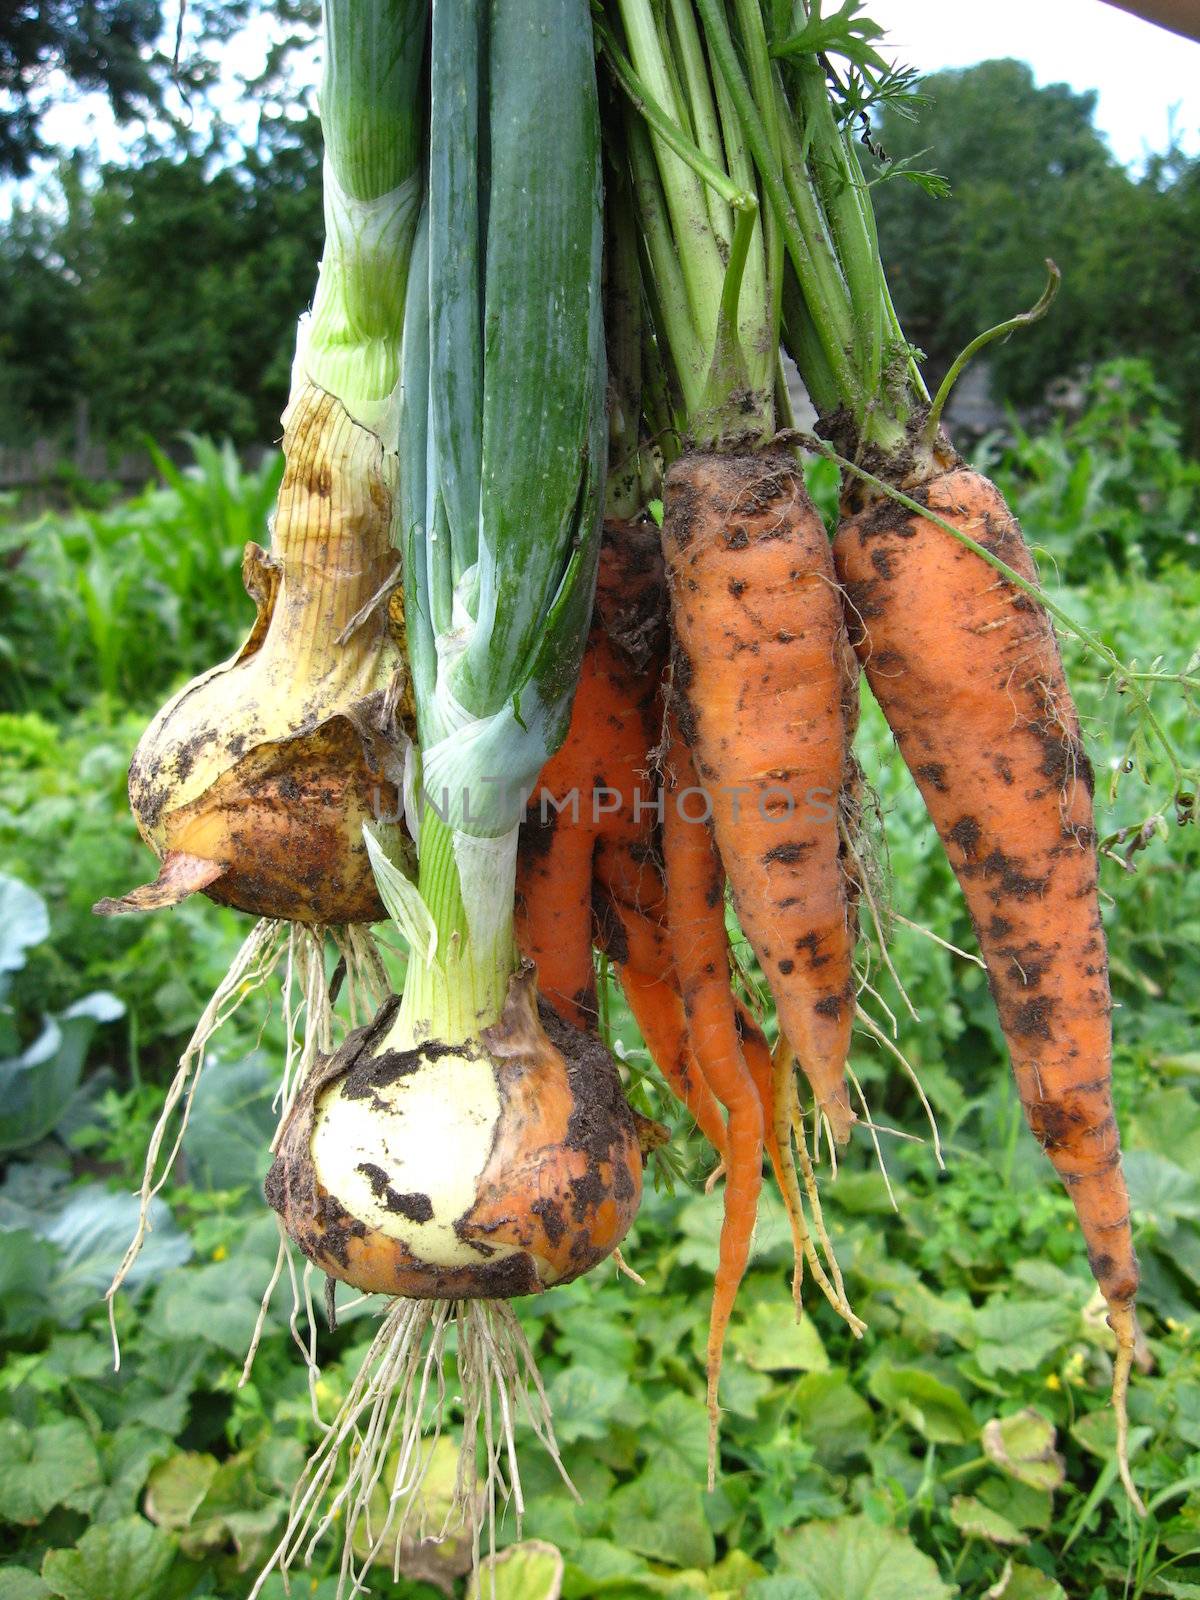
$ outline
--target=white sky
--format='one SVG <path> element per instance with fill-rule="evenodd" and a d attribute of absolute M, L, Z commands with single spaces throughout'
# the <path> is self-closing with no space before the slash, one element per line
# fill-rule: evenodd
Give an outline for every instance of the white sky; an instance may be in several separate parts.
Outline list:
<path fill-rule="evenodd" d="M 1166 149 L 1172 128 L 1191 152 L 1200 151 L 1200 47 L 1095 0 L 872 0 L 868 13 L 888 30 L 888 42 L 899 59 L 926 72 L 1006 56 L 1029 61 L 1039 85 L 1066 80 L 1074 89 L 1098 89 L 1097 121 L 1121 162 L 1138 165 L 1150 151 Z M 52 103 L 42 127 L 49 141 L 66 148 L 90 148 L 103 160 L 119 159 L 137 143 L 138 127 L 116 128 L 102 95 L 87 95 Z M 269 15 L 259 16 L 227 49 L 224 82 L 215 98 L 225 118 L 238 128 L 251 133 L 257 112 L 239 80 L 260 70 L 275 23 Z M 34 185 L 0 184 L 0 223 L 17 195 L 29 196 Z M 317 65 L 297 62 L 297 78 L 313 83 Z"/>

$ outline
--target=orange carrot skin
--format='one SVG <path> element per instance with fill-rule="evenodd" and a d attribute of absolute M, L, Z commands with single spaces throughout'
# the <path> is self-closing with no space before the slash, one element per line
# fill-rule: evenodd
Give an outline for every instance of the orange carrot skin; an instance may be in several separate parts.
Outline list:
<path fill-rule="evenodd" d="M 722 456 L 691 452 L 674 464 L 667 476 L 663 535 L 676 643 L 674 691 L 682 728 L 711 801 L 714 832 L 731 883 L 738 916 L 776 999 L 779 1021 L 839 1140 L 845 1138 L 854 1119 L 843 1078 L 854 1014 L 853 938 L 836 815 L 846 771 L 846 645 L 842 612 L 826 533 L 797 473 L 786 456 Z M 697 795 L 686 802 L 699 812 L 703 801 Z"/>
<path fill-rule="evenodd" d="M 547 807 L 545 822 L 539 814 L 536 795 L 522 827 L 518 849 L 518 880 L 515 904 L 515 928 L 519 950 L 537 966 L 539 993 L 563 1019 L 584 1030 L 596 1025 L 597 1008 L 591 938 L 590 902 L 595 835 L 591 827 L 574 827 Z"/>
<path fill-rule="evenodd" d="M 719 1107 L 693 1051 L 683 1002 L 671 952 L 663 901 L 660 918 L 622 902 L 597 881 L 592 898 L 596 941 L 613 963 L 629 1008 L 649 1053 L 675 1095 L 684 1104 L 705 1137 L 723 1161 L 727 1156 L 726 1128 Z"/>
<path fill-rule="evenodd" d="M 749 1255 L 762 1180 L 764 1117 L 758 1093 L 743 1056 L 730 980 L 723 900 L 724 875 L 708 824 L 684 821 L 668 793 L 663 834 L 672 951 L 694 1050 L 712 1091 L 728 1110 L 728 1158 L 724 1197 L 724 1214 L 708 1341 L 708 1376 L 711 1446 L 715 1440 L 716 1394 L 725 1334 Z M 695 774 L 689 749 L 674 727 L 667 758 L 668 780 L 677 788 L 694 786 Z"/>
<path fill-rule="evenodd" d="M 946 848 L 976 926 L 1027 1120 L 1070 1192 L 1087 1243 L 1090 1266 L 1111 1308 L 1129 1306 L 1137 1291 L 1138 1273 L 1111 1094 L 1111 1008 L 1105 939 L 1099 909 L 1091 772 L 1049 617 L 1032 599 L 929 520 L 884 499 L 841 525 L 834 557 L 845 589 L 850 632 L 872 687 Z M 916 493 L 924 504 L 1033 581 L 1034 563 L 1000 492 L 984 477 L 961 466 L 937 476 Z"/>
<path fill-rule="evenodd" d="M 635 790 L 647 788 L 648 752 L 656 737 L 656 710 L 665 649 L 663 614 L 662 570 L 656 530 L 652 526 L 609 524 L 601 555 L 595 611 L 566 740 L 543 770 L 528 804 L 518 846 L 516 924 L 519 947 L 538 967 L 540 992 L 565 1019 L 581 1027 L 594 1026 L 597 1014 L 591 946 L 591 900 L 594 852 L 603 837 L 632 848 L 643 832 L 643 810 Z"/>

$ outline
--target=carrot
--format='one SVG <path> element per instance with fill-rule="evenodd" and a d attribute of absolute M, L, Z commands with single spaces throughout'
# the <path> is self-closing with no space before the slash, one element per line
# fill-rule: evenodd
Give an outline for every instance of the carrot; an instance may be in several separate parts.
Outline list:
<path fill-rule="evenodd" d="M 728 1110 L 728 1151 L 723 1220 L 707 1347 L 707 1399 L 709 1414 L 709 1488 L 715 1484 L 719 1381 L 725 1337 L 735 1298 L 747 1265 L 761 1186 L 764 1125 L 761 1101 L 743 1055 L 730 983 L 723 891 L 724 876 L 709 824 L 687 820 L 677 802 L 682 792 L 696 787 L 691 754 L 672 718 L 663 833 L 671 945 L 693 1046 L 711 1090 Z"/>
<path fill-rule="evenodd" d="M 1037 603 L 933 522 L 886 499 L 845 521 L 834 544 L 855 649 L 946 848 L 970 909 L 1029 1125 L 1069 1190 L 1119 1345 L 1114 1397 L 1124 1428 L 1124 1395 L 1135 1330 L 1133 1307 L 1139 1281 L 1111 1092 L 1111 1010 L 1106 947 L 1099 906 L 1091 772 L 1050 620 Z M 1036 570 L 1018 526 L 994 484 L 960 466 L 928 481 L 915 497 L 1032 582 Z"/>
<path fill-rule="evenodd" d="M 594 853 L 601 838 L 630 843 L 641 835 L 648 752 L 656 737 L 658 692 L 664 650 L 661 621 L 655 634 L 654 615 L 661 615 L 662 570 L 653 526 L 607 524 L 598 579 L 596 605 L 566 741 L 544 769 L 527 807 L 518 847 L 517 935 L 520 948 L 538 967 L 540 992 L 566 1020 L 583 1027 L 593 1026 L 597 1016 L 591 944 L 591 900 Z"/>
<path fill-rule="evenodd" d="M 597 943 L 614 964 L 625 998 L 650 1055 L 671 1088 L 724 1163 L 727 1159 L 726 1127 L 717 1102 L 693 1050 L 665 923 L 653 919 L 644 912 L 625 904 L 598 884 L 593 899 Z"/>
<path fill-rule="evenodd" d="M 554 809 L 551 799 L 536 791 L 529 802 L 519 837 L 515 910 L 516 938 L 522 954 L 537 965 L 539 993 L 564 1020 L 584 1029 L 595 1025 L 597 1009 L 591 939 L 590 897 L 596 832 L 590 823 Z M 578 787 L 569 781 L 572 772 L 571 753 L 564 747 L 542 771 L 541 790 L 555 801 Z M 587 698 L 588 665 L 585 657 L 576 705 Z M 590 783 L 579 804 L 590 805 Z"/>
<path fill-rule="evenodd" d="M 827 538 L 797 471 L 783 455 L 738 456 L 695 453 L 682 457 L 667 473 L 663 537 L 676 642 L 675 687 L 680 723 L 708 797 L 717 844 L 728 870 L 738 916 L 776 999 L 779 1021 L 838 1140 L 845 1141 L 854 1120 L 843 1076 L 854 1014 L 853 938 L 846 883 L 839 856 L 838 805 L 846 773 L 845 632 Z M 684 802 L 700 809 L 701 795 Z"/>

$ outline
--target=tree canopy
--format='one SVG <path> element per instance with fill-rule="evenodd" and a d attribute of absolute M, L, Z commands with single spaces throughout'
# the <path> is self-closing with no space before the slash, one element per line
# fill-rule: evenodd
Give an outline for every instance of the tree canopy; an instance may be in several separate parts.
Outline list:
<path fill-rule="evenodd" d="M 137 163 L 90 170 L 77 159 L 62 161 L 50 195 L 18 209 L 0 242 L 0 443 L 19 443 L 68 428 L 79 397 L 88 400 L 93 434 L 117 444 L 149 434 L 168 441 L 183 430 L 206 431 L 246 446 L 274 439 L 286 391 L 295 320 L 311 296 L 320 246 L 320 147 L 315 117 L 265 113 L 271 97 L 263 90 L 264 117 L 248 149 L 219 127 L 202 143 L 184 129 L 165 124 Z M 1139 175 L 1117 164 L 1093 121 L 1095 97 L 1063 85 L 1037 86 L 1028 67 L 1013 60 L 926 77 L 915 121 L 886 109 L 872 136 L 890 155 L 946 174 L 953 192 L 938 200 L 896 173 L 874 186 L 883 250 L 905 332 L 927 353 L 934 383 L 969 338 L 1035 301 L 1043 285 L 1046 256 L 1063 270 L 1063 288 L 1048 318 L 987 352 L 995 393 L 1019 405 L 1038 402 L 1050 382 L 1111 355 L 1149 359 L 1178 406 L 1190 442 L 1200 440 L 1200 264 L 1200 162 L 1177 151 L 1154 158 Z M 96 0 L 95 10 L 148 7 L 159 17 L 166 0 Z M 285 0 L 286 19 L 302 32 L 312 10 L 311 0 Z M 228 25 L 237 7 L 208 0 L 214 27 Z M 54 0 L 40 10 L 63 19 L 71 7 Z M 15 29 L 0 23 L 0 60 Z"/>
<path fill-rule="evenodd" d="M 1024 62 L 1000 60 L 928 76 L 920 86 L 925 100 L 914 121 L 887 110 L 876 134 L 891 159 L 916 156 L 949 179 L 951 195 L 937 200 L 898 176 L 884 180 L 874 190 L 885 262 L 904 331 L 927 353 L 935 380 L 972 336 L 1035 302 L 1045 282 L 1045 259 L 1052 258 L 1064 274 L 1060 294 L 1049 316 L 989 351 L 994 390 L 1016 404 L 1036 403 L 1052 380 L 1105 357 L 1136 354 L 1150 359 L 1187 414 L 1189 434 L 1200 437 L 1200 320 L 1196 313 L 1200 267 L 1186 241 L 1200 230 L 1200 164 L 1177 151 L 1152 159 L 1139 177 L 1118 164 L 1094 124 L 1095 95 L 1060 84 L 1038 87 Z"/>

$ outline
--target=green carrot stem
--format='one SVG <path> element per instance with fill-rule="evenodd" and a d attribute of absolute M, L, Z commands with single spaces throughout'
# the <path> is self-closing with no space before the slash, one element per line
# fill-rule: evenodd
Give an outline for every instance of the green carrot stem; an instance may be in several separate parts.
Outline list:
<path fill-rule="evenodd" d="M 789 176 L 786 151 L 782 175 L 773 156 L 771 139 L 744 75 L 719 0 L 695 0 L 705 28 L 709 50 L 725 80 L 759 172 L 760 182 L 781 226 L 789 256 L 810 304 L 821 305 L 823 314 L 818 326 L 828 363 L 838 376 L 839 388 L 845 394 L 856 392 L 859 386 L 849 353 L 854 341 L 845 288 L 824 232 L 818 209 L 807 184 Z"/>
<path fill-rule="evenodd" d="M 674 239 L 687 242 L 678 252 L 679 266 L 686 289 L 693 327 L 704 345 L 711 345 L 724 275 L 724 264 L 710 225 L 704 185 L 694 166 L 679 150 L 680 124 L 686 120 L 675 93 L 673 64 L 669 61 L 650 0 L 617 0 L 633 65 L 648 102 L 667 119 L 661 131 L 647 116 Z M 688 138 L 689 152 L 705 161 L 692 140 Z"/>
<path fill-rule="evenodd" d="M 1048 275 L 1046 285 L 1039 299 L 1029 310 L 1018 314 L 978 334 L 958 355 L 947 372 L 932 402 L 923 432 L 924 441 L 931 446 L 935 439 L 944 407 L 959 376 L 975 354 L 999 337 L 1040 320 L 1045 315 L 1055 298 L 1061 283 L 1061 272 L 1053 261 L 1048 258 L 1045 263 Z"/>
<path fill-rule="evenodd" d="M 703 344 L 696 332 L 654 153 L 647 130 L 635 114 L 627 119 L 630 172 L 641 231 L 650 271 L 646 289 L 655 304 L 655 325 L 664 332 L 671 353 L 674 371 L 688 410 L 699 405 L 708 371 Z"/>

